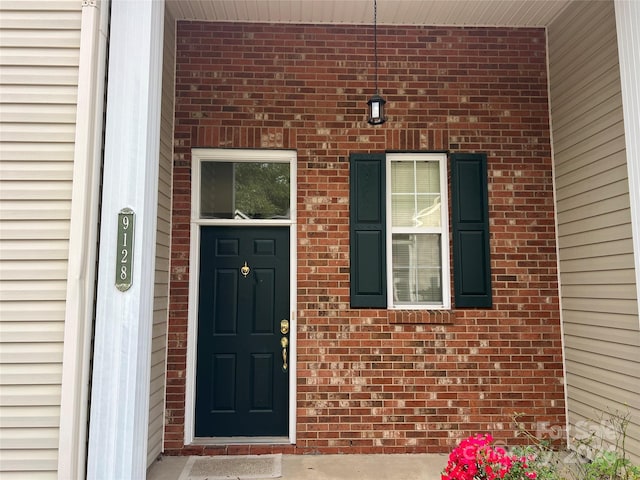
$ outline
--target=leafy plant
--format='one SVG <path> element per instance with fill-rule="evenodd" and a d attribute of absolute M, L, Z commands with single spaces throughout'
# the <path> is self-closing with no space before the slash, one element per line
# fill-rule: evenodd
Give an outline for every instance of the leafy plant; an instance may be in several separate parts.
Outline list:
<path fill-rule="evenodd" d="M 575 451 L 570 452 L 560 449 L 557 441 L 562 437 L 556 433 L 547 438 L 537 435 L 528 430 L 522 420 L 523 414 L 514 414 L 517 435 L 527 438 L 527 445 L 512 447 L 508 453 L 504 448 L 495 446 L 491 434 L 479 434 L 462 440 L 450 454 L 448 464 L 442 473 L 441 480 L 619 480 L 640 480 L 640 467 L 633 464 L 626 454 L 625 443 L 630 414 L 616 412 L 601 420 L 580 422 L 575 426 L 576 434 L 573 440 Z"/>
<path fill-rule="evenodd" d="M 640 479 L 640 468 L 631 464 L 630 460 L 622 456 L 617 451 L 604 451 L 597 454 L 591 462 L 584 465 L 584 480 L 636 480 Z"/>
<path fill-rule="evenodd" d="M 564 480 L 559 471 L 559 460 L 555 452 L 551 448 L 549 442 L 543 441 L 542 445 L 538 444 L 534 445 L 518 446 L 511 448 L 511 453 L 519 457 L 523 457 L 528 459 L 528 465 L 537 475 L 537 480 Z"/>
<path fill-rule="evenodd" d="M 528 446 L 514 448 L 513 453 L 527 457 L 531 468 L 538 473 L 538 480 L 640 480 L 640 468 L 632 463 L 626 455 L 625 440 L 630 417 L 629 413 L 613 412 L 597 421 L 584 421 L 576 425 L 576 435 L 574 439 L 575 451 L 570 453 L 555 449 L 550 439 L 538 437 L 528 430 L 520 420 L 523 414 L 514 414 L 514 421 L 519 435 L 527 438 L 529 442 Z"/>
<path fill-rule="evenodd" d="M 583 480 L 640 480 L 640 468 L 632 464 L 626 454 L 626 433 L 630 419 L 630 412 L 623 413 L 617 411 L 602 414 L 598 421 L 583 422 L 577 429 L 577 434 L 574 439 L 576 451 L 590 461 L 582 463 L 578 469 L 578 479 Z"/>

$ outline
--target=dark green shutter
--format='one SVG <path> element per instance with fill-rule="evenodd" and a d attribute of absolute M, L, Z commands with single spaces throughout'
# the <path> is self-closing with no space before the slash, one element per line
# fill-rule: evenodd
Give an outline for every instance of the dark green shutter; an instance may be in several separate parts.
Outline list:
<path fill-rule="evenodd" d="M 492 307 L 490 260 L 488 208 L 487 158 L 485 154 L 451 154 L 452 212 L 453 250 L 455 307 Z"/>
<path fill-rule="evenodd" d="M 360 307 L 383 308 L 387 306 L 386 291 L 386 256 L 385 213 L 386 206 L 385 197 L 385 154 L 351 154 L 350 159 L 350 283 L 351 307 L 356 308 Z"/>

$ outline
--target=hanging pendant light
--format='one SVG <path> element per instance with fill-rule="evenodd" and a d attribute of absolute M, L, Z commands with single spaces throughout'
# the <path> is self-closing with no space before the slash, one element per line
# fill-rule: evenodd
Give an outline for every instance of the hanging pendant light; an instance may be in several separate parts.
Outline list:
<path fill-rule="evenodd" d="M 368 123 L 372 125 L 378 125 L 383 124 L 386 120 L 384 113 L 384 106 L 386 102 L 379 94 L 378 89 L 378 68 L 377 45 L 377 0 L 374 0 L 374 60 L 375 82 L 375 93 L 368 101 Z"/>

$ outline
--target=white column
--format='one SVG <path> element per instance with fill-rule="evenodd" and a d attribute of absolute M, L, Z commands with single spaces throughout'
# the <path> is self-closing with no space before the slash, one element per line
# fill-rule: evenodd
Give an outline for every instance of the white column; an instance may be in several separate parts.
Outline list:
<path fill-rule="evenodd" d="M 631 210 L 638 308 L 640 312 L 640 79 L 640 1 L 634 0 L 615 0 L 616 29 L 617 33 L 623 107 L 624 123 Z"/>
<path fill-rule="evenodd" d="M 161 91 L 164 0 L 113 0 L 111 12 L 102 206 L 92 388 L 90 415 L 87 477 L 91 479 L 143 479 L 146 474 L 151 338 L 153 303 Z M 118 212 L 127 207 L 135 212 L 135 223 L 131 287 L 123 292 L 115 287 Z"/>

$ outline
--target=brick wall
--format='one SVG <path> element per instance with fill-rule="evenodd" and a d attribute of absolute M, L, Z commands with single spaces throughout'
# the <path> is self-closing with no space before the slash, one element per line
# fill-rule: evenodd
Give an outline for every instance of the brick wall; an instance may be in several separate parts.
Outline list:
<path fill-rule="evenodd" d="M 242 24 L 178 23 L 171 292 L 165 449 L 167 453 L 362 452 L 442 452 L 468 433 L 491 431 L 499 440 L 513 441 L 512 412 L 527 412 L 526 421 L 565 425 L 547 90 L 545 32 L 541 29 L 378 27 L 379 87 L 387 102 L 387 124 L 373 128 L 366 123 L 366 101 L 373 92 L 373 34 L 372 27 Z M 190 190 L 190 149 L 196 147 L 288 148 L 298 151 L 298 343 L 297 446 L 223 448 L 183 447 L 187 329 Z M 488 153 L 493 310 L 455 309 L 445 312 L 349 309 L 348 155 L 352 152 L 381 152 L 387 150 L 448 150 L 452 152 L 484 152 Z"/>

